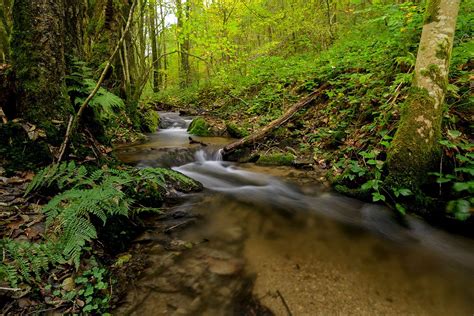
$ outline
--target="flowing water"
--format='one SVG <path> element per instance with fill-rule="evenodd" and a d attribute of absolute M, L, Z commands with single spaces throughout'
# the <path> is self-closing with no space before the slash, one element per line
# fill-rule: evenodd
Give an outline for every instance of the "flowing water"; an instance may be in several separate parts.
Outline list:
<path fill-rule="evenodd" d="M 150 136 L 149 142 L 139 145 L 120 148 L 116 152 L 123 161 L 141 166 L 162 166 L 171 167 L 203 183 L 205 191 L 186 198 L 186 202 L 176 207 L 174 211 L 184 211 L 199 215 L 192 226 L 173 234 L 185 247 L 166 255 L 174 259 L 166 265 L 159 245 L 149 246 L 152 261 L 144 276 L 136 282 L 136 290 L 129 297 L 122 312 L 135 315 L 257 315 L 261 314 L 296 315 L 474 315 L 474 241 L 439 230 L 414 217 L 397 218 L 393 213 L 381 206 L 365 203 L 335 194 L 316 181 L 319 175 L 315 172 L 300 171 L 286 167 L 262 167 L 251 164 L 238 164 L 220 161 L 217 149 L 231 140 L 220 138 L 193 138 L 210 145 L 206 147 L 189 144 L 186 128 L 192 118 L 182 118 L 172 113 L 161 113 L 163 129 Z M 255 298 L 269 310 L 244 302 L 242 297 L 249 301 Z"/>

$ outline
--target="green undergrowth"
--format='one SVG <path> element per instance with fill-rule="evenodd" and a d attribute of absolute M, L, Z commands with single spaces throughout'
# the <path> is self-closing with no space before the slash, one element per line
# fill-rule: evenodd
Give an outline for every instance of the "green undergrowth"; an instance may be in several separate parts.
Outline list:
<path fill-rule="evenodd" d="M 42 239 L 34 242 L 21 240 L 5 239 L 0 241 L 3 255 L 0 265 L 0 286 L 24 289 L 28 286 L 33 291 L 32 295 L 45 295 L 48 299 L 58 300 L 62 304 L 73 306 L 75 311 L 81 311 L 85 313 L 100 312 L 106 309 L 109 299 L 106 294 L 110 288 L 106 268 L 98 263 L 93 265 L 88 264 L 98 246 L 98 234 L 108 229 L 107 224 L 117 218 L 132 220 L 143 214 L 160 213 L 160 208 L 171 185 L 178 190 L 186 192 L 200 189 L 200 184 L 182 174 L 168 169 L 156 168 L 136 169 L 132 168 L 112 169 L 105 167 L 99 169 L 80 166 L 73 162 L 59 164 L 54 164 L 40 171 L 28 186 L 25 196 L 41 201 L 46 196 L 51 196 L 41 210 L 45 217 L 46 230 Z M 51 290 L 52 281 L 48 277 L 52 269 L 74 270 L 69 280 L 70 285 Z M 77 300 L 83 302 L 83 306 L 77 306 Z M 88 284 L 91 277 L 95 279 L 94 283 Z M 43 284 L 50 284 L 48 291 Z"/>
<path fill-rule="evenodd" d="M 102 85 L 90 101 L 84 115 L 86 124 L 93 132 L 95 137 L 102 143 L 134 141 L 141 138 L 139 132 L 154 132 L 158 129 L 159 117 L 154 107 L 148 104 L 139 104 L 135 101 L 131 100 L 127 101 L 118 96 L 119 92 L 109 90 Z M 71 72 L 66 78 L 67 90 L 72 103 L 75 107 L 76 112 L 96 86 L 95 74 L 86 62 L 78 60 L 72 60 Z"/>
<path fill-rule="evenodd" d="M 290 146 L 303 156 L 311 155 L 315 161 L 330 167 L 328 175 L 341 191 L 352 193 L 375 202 L 385 203 L 404 214 L 407 208 L 422 207 L 436 207 L 449 216 L 462 220 L 469 217 L 473 210 L 469 186 L 472 180 L 472 168 L 469 161 L 472 150 L 466 147 L 472 132 L 472 98 L 470 94 L 470 75 L 473 65 L 473 26 L 472 1 L 462 2 L 458 19 L 446 98 L 446 111 L 444 123 L 445 139 L 442 143 L 445 148 L 441 168 L 444 179 L 447 173 L 452 176 L 451 180 L 442 185 L 441 194 L 437 182 L 442 181 L 435 173 L 426 177 L 427 183 L 420 192 L 412 192 L 407 188 L 390 187 L 383 183 L 387 174 L 385 160 L 412 82 L 418 46 L 423 25 L 424 5 L 407 2 L 398 5 L 376 6 L 357 12 L 362 22 L 343 32 L 328 50 L 318 54 L 284 55 L 264 56 L 231 64 L 205 84 L 178 91 L 171 89 L 155 95 L 155 102 L 171 105 L 179 108 L 192 107 L 203 109 L 233 125 L 249 127 L 250 133 L 267 124 L 281 115 L 288 106 L 324 84 L 328 85 L 323 98 L 313 106 L 299 112 L 290 123 L 279 129 L 267 138 L 267 142 L 282 148 Z M 458 131 L 461 135 L 457 138 L 456 149 L 446 147 L 446 141 L 451 141 L 448 131 Z"/>

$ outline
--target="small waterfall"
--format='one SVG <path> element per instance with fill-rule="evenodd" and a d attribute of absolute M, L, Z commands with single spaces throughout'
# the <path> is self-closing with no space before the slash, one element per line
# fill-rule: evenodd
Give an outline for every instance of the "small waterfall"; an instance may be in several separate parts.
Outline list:
<path fill-rule="evenodd" d="M 221 149 L 215 150 L 209 149 L 211 150 L 206 150 L 200 149 L 202 150 L 198 150 L 195 154 L 196 161 L 202 163 L 209 161 L 223 161 L 223 150 Z"/>

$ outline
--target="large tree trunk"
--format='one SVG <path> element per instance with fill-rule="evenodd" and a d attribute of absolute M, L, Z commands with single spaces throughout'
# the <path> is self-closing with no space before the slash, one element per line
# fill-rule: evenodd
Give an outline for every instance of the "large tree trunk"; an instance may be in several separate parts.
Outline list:
<path fill-rule="evenodd" d="M 56 130 L 52 127 L 51 120 L 67 121 L 68 115 L 72 110 L 66 91 L 65 85 L 64 30 L 64 1 L 44 0 L 15 0 L 13 10 L 13 29 L 11 46 L 13 64 L 17 77 L 18 99 L 18 109 L 23 118 L 44 128 L 48 134 L 56 134 Z"/>
<path fill-rule="evenodd" d="M 406 108 L 402 114 L 398 129 L 389 152 L 388 163 L 390 174 L 390 179 L 399 185 L 413 188 L 422 184 L 427 172 L 434 167 L 440 156 L 438 141 L 440 140 L 442 119 L 444 108 L 443 104 L 448 80 L 448 72 L 457 16 L 459 8 L 460 0 L 429 0 L 427 7 L 417 58 L 413 86 L 408 99 Z"/>

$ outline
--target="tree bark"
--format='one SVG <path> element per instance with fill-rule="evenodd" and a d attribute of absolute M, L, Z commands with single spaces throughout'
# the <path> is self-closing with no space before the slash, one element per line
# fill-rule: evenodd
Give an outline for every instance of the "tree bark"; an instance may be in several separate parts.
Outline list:
<path fill-rule="evenodd" d="M 275 129 L 290 121 L 294 114 L 309 104 L 317 98 L 324 92 L 327 87 L 327 84 L 323 84 L 321 87 L 299 101 L 289 108 L 282 116 L 277 119 L 273 121 L 263 128 L 255 133 L 243 138 L 240 140 L 230 144 L 226 145 L 223 149 L 223 153 L 224 157 L 227 156 L 236 150 L 250 145 L 261 139 L 262 139 Z"/>
<path fill-rule="evenodd" d="M 185 4 L 185 8 L 183 11 L 183 5 L 181 0 L 176 0 L 176 6 L 177 28 L 177 39 L 179 54 L 179 77 L 180 85 L 183 89 L 188 86 L 190 79 L 189 54 L 188 56 L 190 45 L 188 35 L 184 31 L 184 23 L 187 18 L 189 18 L 189 14 L 190 6 L 187 0 Z"/>
<path fill-rule="evenodd" d="M 50 122 L 54 120 L 67 121 L 68 114 L 73 111 L 66 92 L 65 82 L 64 33 L 64 1 L 42 0 L 33 1 L 29 0 L 15 0 L 13 10 L 13 29 L 11 42 L 13 66 L 17 77 L 16 83 L 18 91 L 18 109 L 23 118 L 44 128 L 48 135 L 57 133 Z"/>
<path fill-rule="evenodd" d="M 85 11 L 86 9 L 84 1 L 72 0 L 64 0 L 65 4 L 65 43 L 68 43 L 65 46 L 65 51 L 66 57 L 72 58 L 76 58 L 80 60 L 84 59 L 84 25 Z"/>
<path fill-rule="evenodd" d="M 449 67 L 457 16 L 459 8 L 460 0 L 429 0 L 428 3 L 416 62 L 413 86 L 408 99 L 406 108 L 401 115 L 399 126 L 389 151 L 388 164 L 390 175 L 389 179 L 401 187 L 416 188 L 426 180 L 426 173 L 436 165 L 440 156 L 440 149 L 438 142 L 441 136 L 441 125 L 444 108 L 443 104 L 448 80 Z"/>
<path fill-rule="evenodd" d="M 153 72 L 153 91 L 157 93 L 160 89 L 161 83 L 161 76 L 160 72 L 161 64 L 161 59 L 158 58 L 160 51 L 158 44 L 158 32 L 156 26 L 156 5 L 155 1 L 150 1 L 149 5 L 150 7 L 150 30 L 152 54 Z"/>

